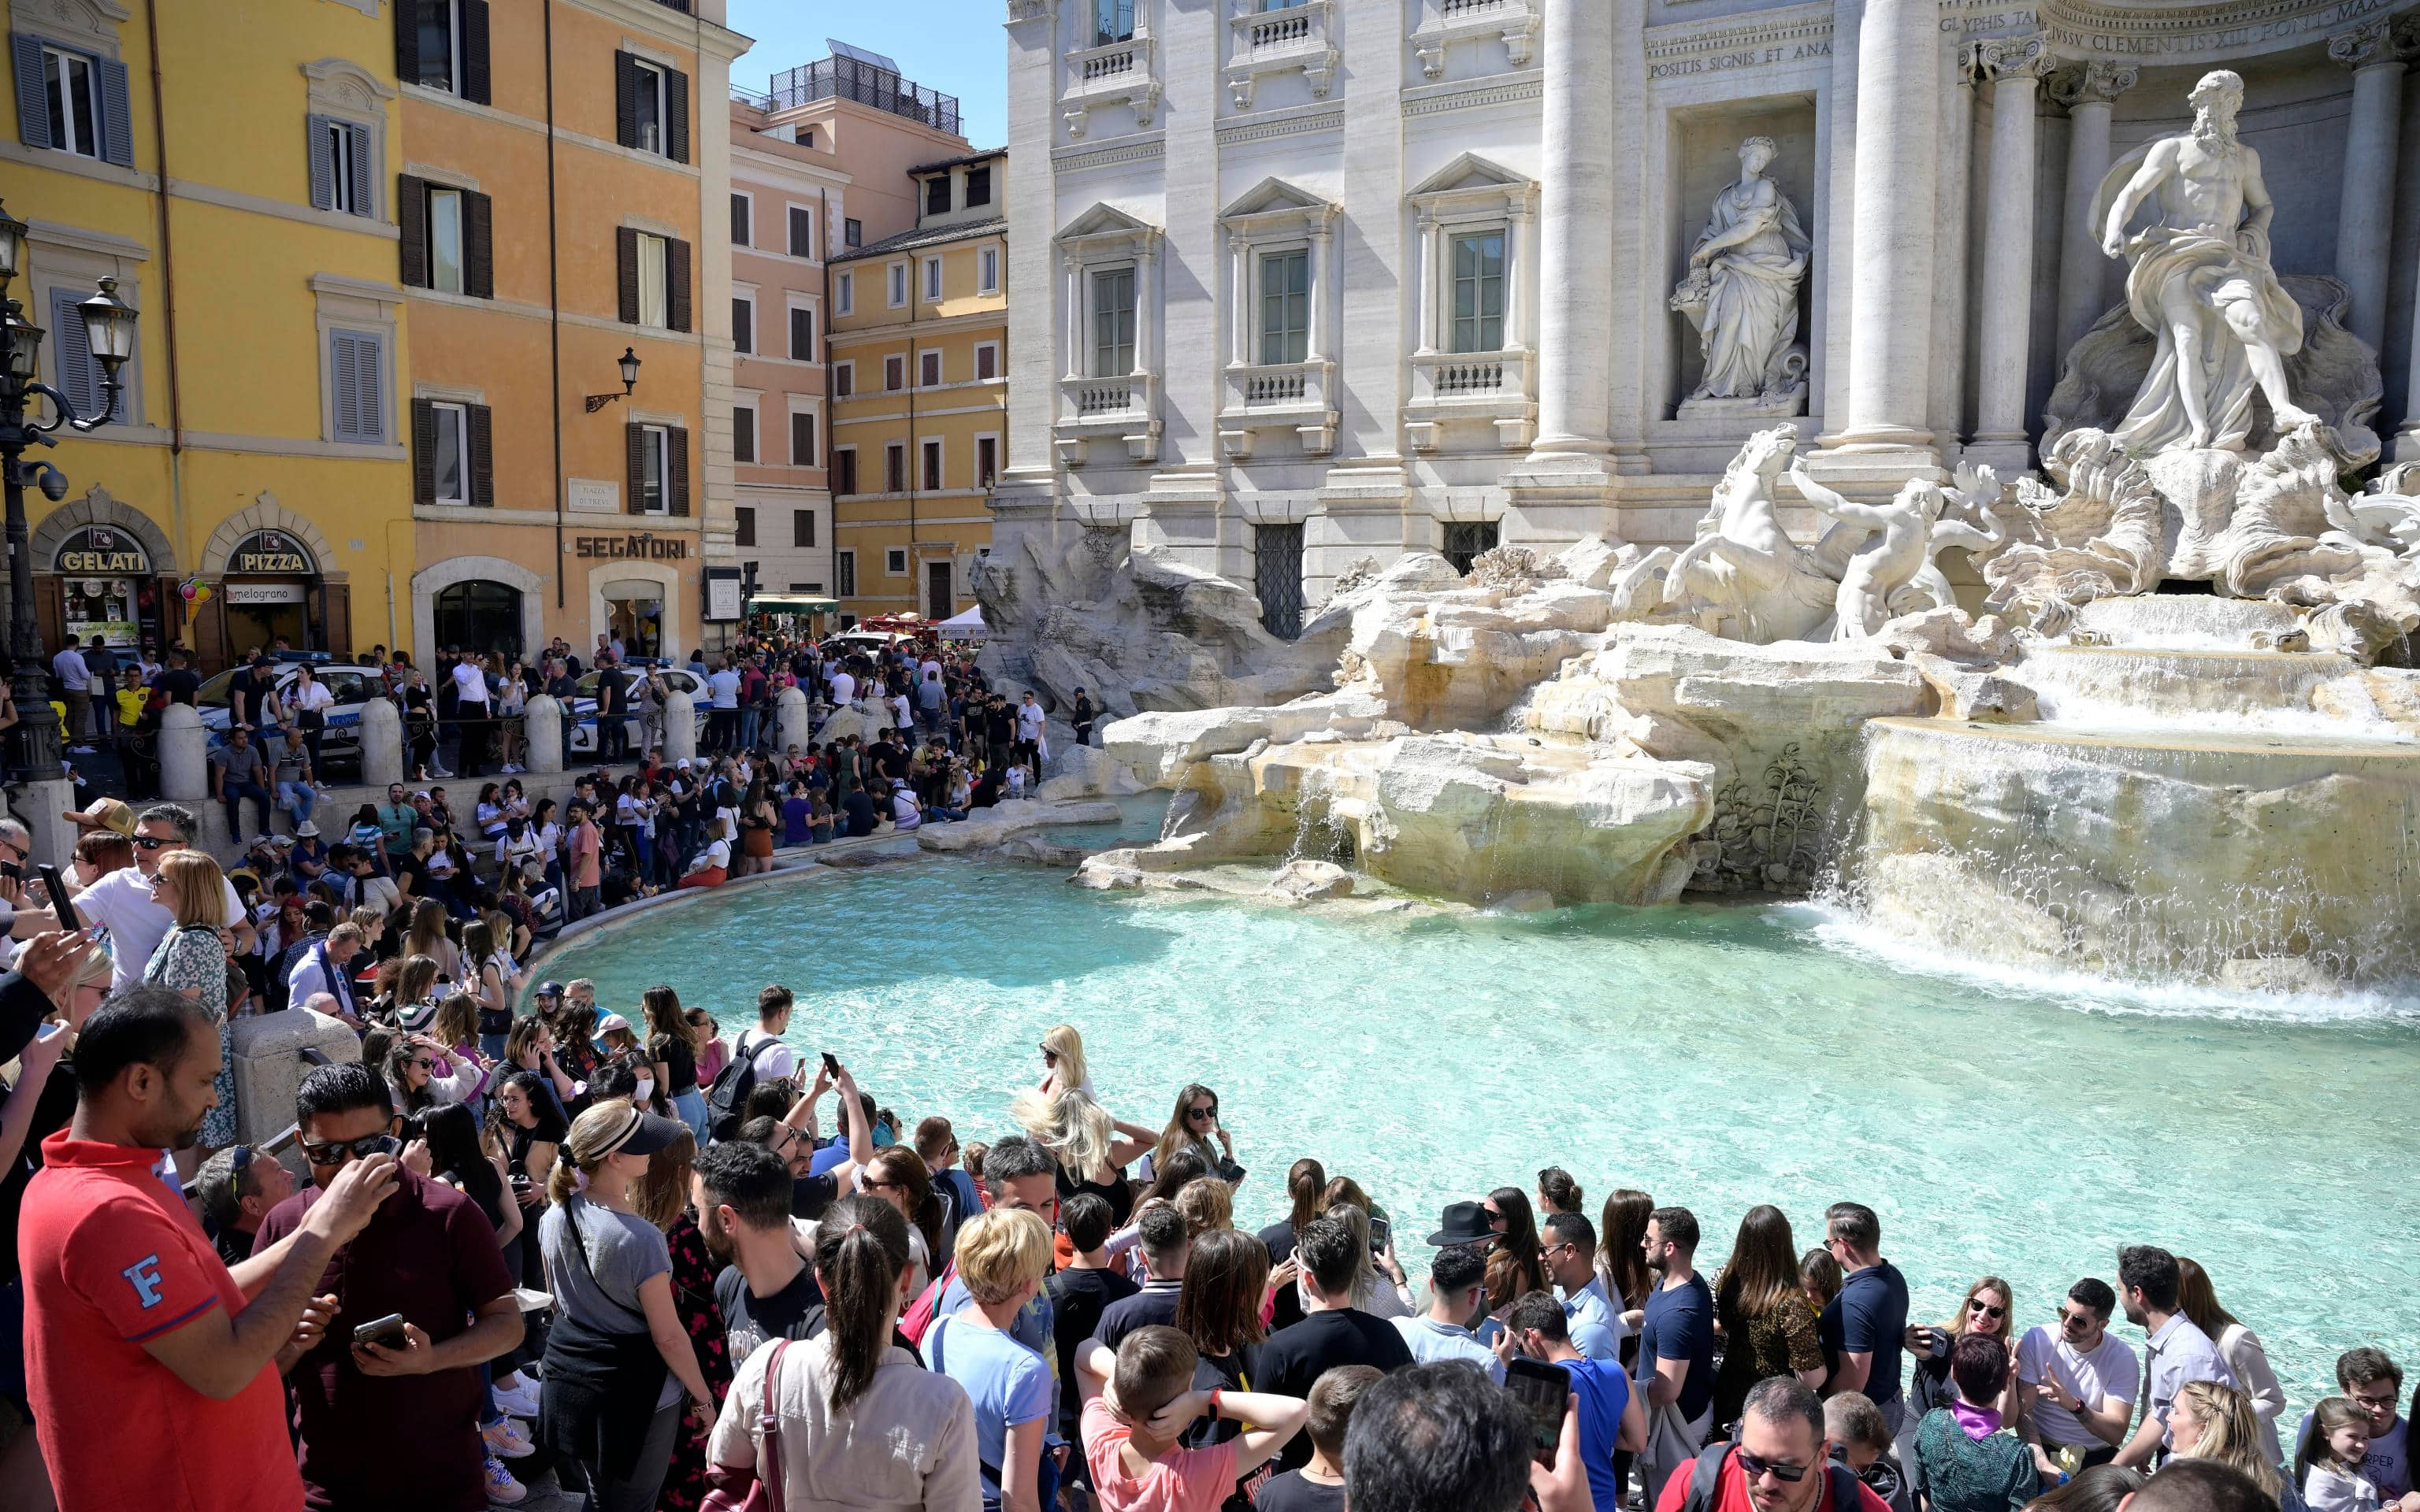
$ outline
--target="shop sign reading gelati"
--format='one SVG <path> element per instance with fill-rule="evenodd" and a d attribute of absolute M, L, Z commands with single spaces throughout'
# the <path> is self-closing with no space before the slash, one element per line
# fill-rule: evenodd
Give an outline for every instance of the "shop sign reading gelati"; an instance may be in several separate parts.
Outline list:
<path fill-rule="evenodd" d="M 573 554 L 580 559 L 648 560 L 685 560 L 689 554 L 689 540 L 681 536 L 659 536 L 649 532 L 625 535 L 583 535 L 573 538 Z"/>
<path fill-rule="evenodd" d="M 122 532 L 107 527 L 89 527 L 70 534 L 56 552 L 55 570 L 63 575 L 142 576 L 152 571 L 147 555 L 138 541 Z"/>
<path fill-rule="evenodd" d="M 310 556 L 297 540 L 282 531 L 261 530 L 243 539 L 229 555 L 227 570 L 230 575 L 254 576 L 311 576 L 317 571 Z"/>

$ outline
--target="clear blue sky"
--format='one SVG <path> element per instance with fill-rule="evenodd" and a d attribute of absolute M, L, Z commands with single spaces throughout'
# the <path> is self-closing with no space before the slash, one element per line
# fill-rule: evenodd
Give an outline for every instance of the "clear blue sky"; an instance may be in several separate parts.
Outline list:
<path fill-rule="evenodd" d="M 888 5 L 842 4 L 832 0 L 729 0 L 728 25 L 755 40 L 752 49 L 733 64 L 732 80 L 745 88 L 762 91 L 772 73 L 826 56 L 828 37 L 896 59 L 906 79 L 959 99 L 966 133 L 975 147 L 998 147 L 1005 144 L 1005 7 L 1001 0 L 893 0 Z"/>

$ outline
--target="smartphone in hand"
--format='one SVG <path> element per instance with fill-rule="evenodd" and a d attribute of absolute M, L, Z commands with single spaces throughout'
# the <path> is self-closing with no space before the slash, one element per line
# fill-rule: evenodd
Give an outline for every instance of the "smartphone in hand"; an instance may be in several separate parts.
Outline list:
<path fill-rule="evenodd" d="M 836 1081 L 841 1074 L 841 1067 L 834 1055 L 827 1050 L 820 1053 L 824 1072 L 828 1077 Z"/>
<path fill-rule="evenodd" d="M 1569 1376 L 1560 1367 L 1517 1355 L 1507 1363 L 1505 1385 L 1528 1415 L 1531 1423 L 1533 1458 L 1542 1467 L 1554 1468 L 1563 1421 L 1569 1411 L 1571 1388 Z"/>
<path fill-rule="evenodd" d="M 399 1312 L 355 1326 L 350 1336 L 353 1346 L 373 1344 L 398 1350 L 408 1347 L 405 1319 Z"/>
<path fill-rule="evenodd" d="M 72 931 L 82 927 L 70 897 L 70 890 L 58 867 L 46 864 L 38 869 L 59 929 L 63 931 Z"/>

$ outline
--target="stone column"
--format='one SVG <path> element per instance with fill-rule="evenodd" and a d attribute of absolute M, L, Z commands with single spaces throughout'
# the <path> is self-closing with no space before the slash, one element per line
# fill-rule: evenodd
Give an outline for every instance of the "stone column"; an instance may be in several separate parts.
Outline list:
<path fill-rule="evenodd" d="M 1068 315 L 1066 355 L 1064 378 L 1071 380 L 1085 377 L 1083 356 L 1087 327 L 1084 313 L 1082 265 L 1075 256 L 1063 258 Z"/>
<path fill-rule="evenodd" d="M 1228 240 L 1230 265 L 1232 322 L 1231 340 L 1231 362 L 1236 365 L 1249 365 L 1252 361 L 1251 334 L 1253 324 L 1250 295 L 1249 256 L 1246 240 L 1239 235 L 1231 234 Z"/>
<path fill-rule="evenodd" d="M 206 799 L 209 793 L 207 758 L 209 739 L 197 713 L 192 705 L 172 702 L 163 710 L 160 730 L 161 793 L 164 798 L 184 802 Z M 364 731 L 365 749 L 366 753 L 368 731 Z"/>
<path fill-rule="evenodd" d="M 1156 243 L 1146 239 L 1139 250 L 1136 267 L 1134 370 L 1138 374 L 1156 371 L 1156 315 L 1158 307 Z"/>
<path fill-rule="evenodd" d="M 1993 99 L 1980 297 L 1978 425 L 1968 450 L 1979 460 L 2008 472 L 2022 471 L 2027 460 L 2027 429 L 2024 413 L 2033 292 L 2038 91 L 2053 62 L 2040 38 L 2017 38 L 1981 43 L 1980 62 L 1984 76 L 1993 82 Z"/>
<path fill-rule="evenodd" d="M 1448 274 L 1439 255 L 1441 231 L 1433 211 L 1423 209 L 1419 215 L 1418 224 L 1421 275 L 1416 286 L 1419 302 L 1418 324 L 1419 354 L 1429 355 L 1438 352 L 1439 313 L 1444 300 Z"/>
<path fill-rule="evenodd" d="M 395 705 L 383 699 L 374 699 L 364 705 L 359 730 L 363 784 L 383 793 L 385 786 L 404 779 L 407 768 L 400 717 Z"/>
<path fill-rule="evenodd" d="M 675 763 L 685 758 L 694 760 L 696 753 L 696 730 L 693 702 L 690 694 L 676 687 L 668 687 L 664 701 L 665 736 L 662 754 L 664 762 Z"/>
<path fill-rule="evenodd" d="M 804 690 L 796 687 L 783 688 L 777 698 L 777 715 L 782 741 L 785 748 L 794 746 L 803 752 L 811 741 L 812 722 L 810 704 Z"/>
<path fill-rule="evenodd" d="M 1606 82 L 1614 70 L 1613 25 L 1605 10 L 1594 4 L 1550 5 L 1544 16 L 1544 177 L 1545 188 L 1541 242 L 1542 323 L 1557 339 L 1545 345 L 1540 385 L 1540 432 L 1531 453 L 1533 465 L 1541 454 L 1599 455 L 1609 453 L 1608 418 L 1614 250 L 1608 234 L 1617 218 L 1609 175 L 1585 166 L 1598 163 L 1612 135 L 1616 104 Z"/>
<path fill-rule="evenodd" d="M 1528 227 L 1534 214 L 1526 203 L 1514 208 L 1507 226 L 1502 291 L 1504 349 L 1528 350 L 1536 344 L 1526 338 L 1521 301 L 1526 296 L 1525 270 L 1530 239 Z M 1436 292 L 1441 296 L 1448 292 L 1447 285 L 1439 283 Z M 1440 264 L 1440 274 L 1450 274 L 1450 270 Z"/>
<path fill-rule="evenodd" d="M 1850 316 L 1849 417 L 1839 435 L 1840 451 L 1924 451 L 1933 440 L 1928 423 L 1936 240 L 1935 200 L 1943 137 L 1938 7 L 1934 0 L 1869 0 L 1861 24 L 1858 47 L 1859 89 L 1854 144 L 1854 267 Z"/>
<path fill-rule="evenodd" d="M 1333 261 L 1329 250 L 1330 233 L 1324 221 L 1311 233 L 1307 262 L 1309 291 L 1308 297 L 1306 357 L 1311 363 L 1324 361 L 1329 347 L 1325 329 L 1328 294 L 1326 286 Z"/>
<path fill-rule="evenodd" d="M 2388 21 L 2381 18 L 2362 23 L 2329 39 L 2329 57 L 2353 72 L 2353 90 L 2342 173 L 2335 271 L 2350 291 L 2348 329 L 2375 351 L 2382 349 L 2405 61 L 2390 41 Z"/>
<path fill-rule="evenodd" d="M 2102 227 L 2096 224 L 2092 208 L 2099 188 L 2111 167 L 2110 123 L 2114 100 L 2136 83 L 2136 69 L 2097 60 L 2057 75 L 2051 83 L 2053 96 L 2068 108 L 2071 124 L 2064 200 L 2055 363 L 2063 363 L 2067 353 L 2107 308 L 2107 287 L 2114 263 L 2102 249 Z"/>
<path fill-rule="evenodd" d="M 537 694 L 527 698 L 523 714 L 523 733 L 526 748 L 527 769 L 534 775 L 561 773 L 564 769 L 564 723 L 561 702 L 549 695 Z"/>

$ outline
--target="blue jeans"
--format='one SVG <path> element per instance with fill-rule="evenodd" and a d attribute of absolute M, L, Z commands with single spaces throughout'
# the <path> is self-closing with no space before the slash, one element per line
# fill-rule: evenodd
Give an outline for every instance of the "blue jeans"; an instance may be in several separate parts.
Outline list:
<path fill-rule="evenodd" d="M 318 795 L 310 783 L 280 780 L 276 786 L 277 802 L 297 827 L 308 821 L 316 805 Z"/>
<path fill-rule="evenodd" d="M 707 1121 L 709 1114 L 701 1091 L 693 1088 L 690 1090 L 675 1095 L 672 1099 L 673 1104 L 684 1122 L 690 1128 L 701 1147 L 708 1140 Z"/>
<path fill-rule="evenodd" d="M 752 749 L 757 742 L 761 722 L 761 709 L 752 706 L 742 710 L 740 742 L 743 748 Z"/>

